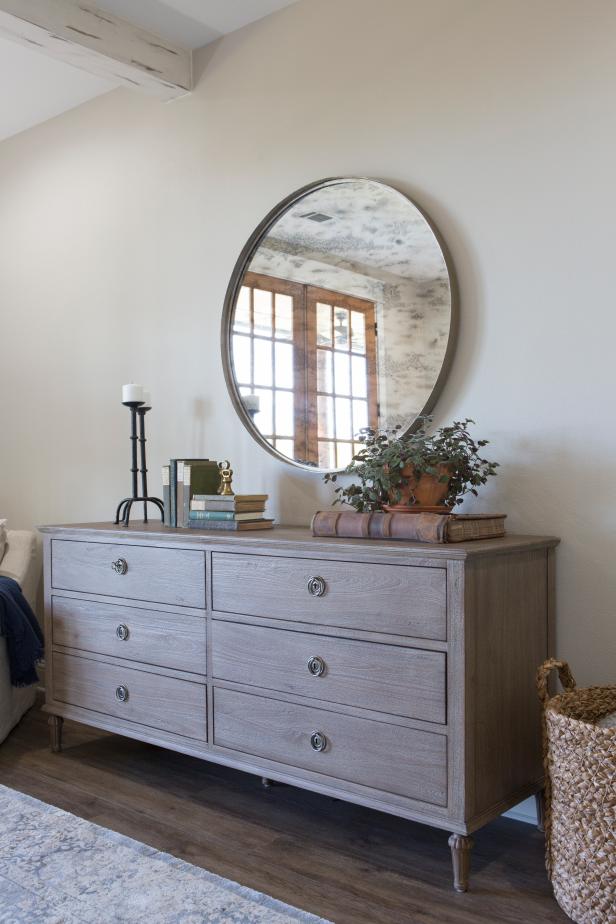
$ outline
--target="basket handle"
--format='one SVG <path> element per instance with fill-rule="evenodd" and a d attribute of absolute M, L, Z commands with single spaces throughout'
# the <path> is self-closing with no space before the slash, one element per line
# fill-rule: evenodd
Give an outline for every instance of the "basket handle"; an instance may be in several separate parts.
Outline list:
<path fill-rule="evenodd" d="M 551 672 L 555 669 L 558 671 L 559 679 L 565 691 L 573 691 L 576 687 L 576 683 L 568 663 L 567 662 L 554 659 L 548 659 L 538 668 L 536 683 L 539 697 L 544 707 L 549 699 L 548 690 L 548 679 Z"/>

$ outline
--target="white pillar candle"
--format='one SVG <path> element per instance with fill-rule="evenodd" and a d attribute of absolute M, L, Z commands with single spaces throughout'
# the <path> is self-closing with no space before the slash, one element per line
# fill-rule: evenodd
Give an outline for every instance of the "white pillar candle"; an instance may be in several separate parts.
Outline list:
<path fill-rule="evenodd" d="M 246 409 L 250 413 L 258 413 L 260 410 L 260 397 L 257 395 L 247 395 L 242 397 L 242 400 Z"/>
<path fill-rule="evenodd" d="M 122 386 L 122 403 L 137 402 L 143 402 L 143 387 L 139 384 L 130 383 Z"/>

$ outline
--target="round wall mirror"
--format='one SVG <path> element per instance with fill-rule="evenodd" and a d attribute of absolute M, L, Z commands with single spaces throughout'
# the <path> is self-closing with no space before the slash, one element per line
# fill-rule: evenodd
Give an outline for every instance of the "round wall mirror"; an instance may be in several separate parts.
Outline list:
<path fill-rule="evenodd" d="M 443 384 L 452 355 L 456 317 L 453 274 L 434 226 L 412 201 L 388 185 L 366 178 L 339 178 L 321 181 L 296 192 L 277 206 L 254 232 L 238 260 L 226 296 L 222 334 L 223 363 L 228 387 L 238 414 L 253 436 L 270 452 L 290 463 L 322 472 L 344 469 L 360 446 L 358 438 L 363 427 L 411 430 L 419 415 L 429 413 Z"/>

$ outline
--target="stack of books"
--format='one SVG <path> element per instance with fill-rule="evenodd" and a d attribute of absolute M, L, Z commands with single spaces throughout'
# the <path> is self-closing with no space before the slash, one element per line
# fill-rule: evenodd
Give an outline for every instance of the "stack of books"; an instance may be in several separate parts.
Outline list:
<path fill-rule="evenodd" d="M 177 527 L 189 527 L 189 521 L 190 503 L 195 494 L 212 494 L 219 490 L 220 482 L 220 472 L 217 462 L 209 459 L 171 459 L 169 465 L 162 466 L 162 474 L 164 513 L 164 522 L 166 526 Z"/>
<path fill-rule="evenodd" d="M 245 495 L 239 494 L 226 496 L 218 494 L 195 494 L 190 504 L 189 521 L 189 527 L 200 529 L 235 530 L 251 530 L 272 528 L 274 520 L 264 517 L 265 507 L 268 495 Z"/>

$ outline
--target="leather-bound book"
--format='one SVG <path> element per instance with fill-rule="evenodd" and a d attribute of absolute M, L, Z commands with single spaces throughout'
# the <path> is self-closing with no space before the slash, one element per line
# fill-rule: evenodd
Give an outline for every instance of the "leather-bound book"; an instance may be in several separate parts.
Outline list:
<path fill-rule="evenodd" d="M 475 514 L 461 515 L 450 514 L 447 529 L 447 543 L 504 537 L 505 533 L 505 514 Z"/>
<path fill-rule="evenodd" d="M 312 520 L 312 533 L 314 537 L 347 538 L 389 539 L 433 543 L 457 542 L 489 538 L 499 538 L 505 535 L 504 523 L 505 515 L 467 515 L 420 513 L 393 513 L 378 511 L 367 513 L 328 510 L 316 512 Z"/>

